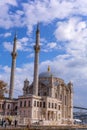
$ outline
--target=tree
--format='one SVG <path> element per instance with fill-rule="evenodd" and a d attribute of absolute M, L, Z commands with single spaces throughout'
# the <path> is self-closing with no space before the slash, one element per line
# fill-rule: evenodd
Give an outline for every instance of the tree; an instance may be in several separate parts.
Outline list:
<path fill-rule="evenodd" d="M 2 80 L 0 80 L 0 98 L 4 98 L 4 94 L 7 93 L 7 83 L 6 83 Z"/>

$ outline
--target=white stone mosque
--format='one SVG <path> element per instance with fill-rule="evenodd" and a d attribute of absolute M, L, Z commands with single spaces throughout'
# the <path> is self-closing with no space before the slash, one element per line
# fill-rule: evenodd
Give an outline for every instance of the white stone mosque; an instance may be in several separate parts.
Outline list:
<path fill-rule="evenodd" d="M 33 83 L 32 81 L 31 85 L 27 79 L 24 82 L 23 91 L 23 95 L 21 96 L 19 95 L 17 99 L 15 99 L 13 98 L 14 86 L 14 80 L 16 64 L 16 59 L 17 55 L 16 48 L 17 40 L 16 35 L 15 35 L 12 55 L 12 59 L 11 74 L 10 83 L 9 98 L 1 99 L 0 102 L 0 115 L 1 117 L 5 117 L 13 119 L 17 119 L 19 124 L 27 124 L 29 120 L 30 121 L 32 125 L 33 124 L 37 122 L 38 124 L 45 125 L 64 125 L 73 124 L 73 85 L 70 81 L 68 84 L 65 83 L 63 79 L 60 78 L 55 76 L 56 75 L 52 73 L 49 65 L 46 72 L 43 72 L 39 74 L 38 70 L 39 68 L 39 60 L 40 42 L 40 32 L 39 27 L 37 24 L 36 37 L 36 43 L 34 47 L 35 54 L 34 67 L 34 74 Z"/>

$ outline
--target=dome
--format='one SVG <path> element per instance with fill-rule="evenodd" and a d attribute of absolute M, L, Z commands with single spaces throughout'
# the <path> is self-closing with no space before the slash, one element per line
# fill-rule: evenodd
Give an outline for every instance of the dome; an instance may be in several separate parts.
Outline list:
<path fill-rule="evenodd" d="M 50 71 L 50 67 L 48 65 L 48 71 L 40 73 L 39 76 L 40 77 L 52 77 L 53 76 L 54 78 L 54 74 Z"/>
<path fill-rule="evenodd" d="M 50 72 L 43 72 L 39 74 L 39 77 L 50 77 L 54 75 Z"/>

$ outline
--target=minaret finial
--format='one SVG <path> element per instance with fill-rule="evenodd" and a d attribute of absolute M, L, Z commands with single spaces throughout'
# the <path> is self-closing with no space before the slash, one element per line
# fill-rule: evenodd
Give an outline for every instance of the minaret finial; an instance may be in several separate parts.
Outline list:
<path fill-rule="evenodd" d="M 14 40 L 17 40 L 17 31 L 15 31 L 14 38 Z"/>
<path fill-rule="evenodd" d="M 38 21 L 37 26 L 37 32 L 41 31 L 40 30 L 39 27 L 40 25 Z"/>

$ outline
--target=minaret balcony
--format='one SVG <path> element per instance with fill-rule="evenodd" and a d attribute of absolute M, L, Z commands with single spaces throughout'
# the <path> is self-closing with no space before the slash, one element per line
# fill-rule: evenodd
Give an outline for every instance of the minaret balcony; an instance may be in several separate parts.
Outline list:
<path fill-rule="evenodd" d="M 34 49 L 36 53 L 37 51 L 37 54 L 40 50 L 40 45 L 36 46 L 35 44 Z"/>
<path fill-rule="evenodd" d="M 17 54 L 17 52 L 12 52 L 11 54 L 14 60 L 16 58 Z"/>

